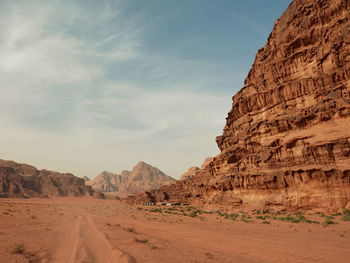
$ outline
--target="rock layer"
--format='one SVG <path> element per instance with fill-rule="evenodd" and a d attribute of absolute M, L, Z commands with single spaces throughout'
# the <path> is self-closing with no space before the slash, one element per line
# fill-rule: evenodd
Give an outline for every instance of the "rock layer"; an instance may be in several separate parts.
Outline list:
<path fill-rule="evenodd" d="M 147 195 L 152 200 L 179 200 L 202 204 L 219 204 L 237 206 L 274 206 L 309 209 L 314 208 L 335 210 L 350 206 L 350 0 L 294 0 L 283 14 L 275 23 L 266 45 L 258 51 L 253 65 L 245 81 L 244 86 L 233 98 L 232 108 L 228 115 L 223 135 L 217 137 L 216 141 L 221 152 L 196 176 L 170 187 L 164 187 Z"/>
<path fill-rule="evenodd" d="M 123 197 L 129 195 L 133 195 L 141 192 L 148 191 L 158 188 L 163 185 L 175 182 L 176 180 L 169 176 L 168 176 L 158 169 L 144 162 L 140 162 L 130 171 L 124 171 L 120 174 L 115 174 L 105 171 L 100 174 L 92 180 L 86 183 L 91 186 L 96 190 L 103 192 L 115 192 L 119 196 Z"/>
<path fill-rule="evenodd" d="M 25 164 L 21 164 L 11 161 L 0 160 L 0 197 L 50 197 L 73 196 L 90 196 L 94 195 L 98 196 L 98 193 L 95 193 L 91 187 L 85 185 L 85 180 L 68 173 L 61 173 L 45 170 L 39 170 L 32 166 Z"/>

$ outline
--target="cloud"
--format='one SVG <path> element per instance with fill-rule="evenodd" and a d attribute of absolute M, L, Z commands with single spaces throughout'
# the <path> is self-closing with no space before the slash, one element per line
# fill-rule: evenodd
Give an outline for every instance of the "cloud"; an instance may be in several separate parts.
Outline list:
<path fill-rule="evenodd" d="M 97 7 L 95 1 L 39 1 L 4 1 L 0 3 L 0 86 L 1 93 L 0 102 L 2 128 L 0 134 L 2 142 L 2 158 L 31 163 L 40 167 L 94 176 L 101 170 L 117 171 L 129 168 L 139 160 L 148 161 L 174 176 L 179 176 L 188 166 L 199 165 L 206 156 L 216 154 L 215 136 L 220 134 L 225 121 L 224 116 L 229 109 L 231 92 L 226 88 L 234 78 L 241 79 L 241 74 L 232 72 L 215 63 L 189 60 L 155 54 L 148 51 L 144 43 L 145 34 L 152 28 L 141 18 L 123 13 L 123 1 L 105 1 Z"/>

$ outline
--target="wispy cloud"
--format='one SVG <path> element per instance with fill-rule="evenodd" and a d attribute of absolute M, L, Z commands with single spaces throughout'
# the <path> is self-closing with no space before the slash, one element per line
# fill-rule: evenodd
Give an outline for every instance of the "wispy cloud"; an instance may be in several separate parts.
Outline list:
<path fill-rule="evenodd" d="M 96 1 L 77 2 L 69 1 L 39 1 L 3 1 L 0 6 L 0 89 L 2 94 L 0 98 L 1 122 L 4 126 L 0 132 L 2 143 L 2 158 L 28 162 L 41 167 L 73 172 L 79 175 L 86 174 L 93 176 L 102 169 L 116 171 L 127 168 L 141 159 L 158 166 L 174 176 L 179 176 L 188 166 L 199 165 L 202 159 L 217 152 L 214 138 L 220 133 L 225 121 L 224 117 L 230 106 L 230 93 L 223 89 L 234 79 L 242 79 L 241 73 L 234 73 L 214 63 L 193 61 L 171 56 L 156 55 L 144 46 L 144 36 L 152 27 L 139 17 L 123 14 L 123 1 L 104 1 L 96 7 Z"/>

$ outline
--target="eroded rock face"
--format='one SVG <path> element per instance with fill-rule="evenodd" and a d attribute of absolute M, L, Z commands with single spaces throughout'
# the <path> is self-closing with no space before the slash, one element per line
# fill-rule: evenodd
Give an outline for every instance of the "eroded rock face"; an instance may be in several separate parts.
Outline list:
<path fill-rule="evenodd" d="M 91 180 L 89 177 L 85 176 L 83 176 L 83 178 L 86 182 Z"/>
<path fill-rule="evenodd" d="M 108 172 L 103 172 L 96 177 L 92 180 L 86 183 L 91 186 L 96 190 L 103 192 L 114 192 L 119 195 L 123 197 L 129 195 L 133 195 L 141 192 L 148 191 L 158 188 L 163 185 L 175 182 L 176 180 L 169 176 L 168 176 L 158 169 L 144 162 L 140 162 L 130 171 L 124 171 L 120 174 L 115 174 Z"/>
<path fill-rule="evenodd" d="M 160 200 L 165 196 L 169 199 L 188 201 L 203 204 L 220 204 L 238 206 L 277 206 L 295 208 L 309 208 L 338 209 L 350 206 L 350 13 L 350 0 L 294 0 L 285 12 L 276 22 L 265 46 L 257 53 L 255 61 L 245 81 L 244 86 L 233 98 L 232 108 L 228 115 L 222 136 L 217 137 L 216 141 L 221 151 L 207 166 L 201 170 L 200 175 L 184 181 L 180 181 L 174 186 L 162 188 L 152 193 L 151 197 Z"/>
<path fill-rule="evenodd" d="M 85 181 L 71 174 L 66 174 L 45 170 L 38 170 L 34 167 L 26 164 L 21 164 L 11 161 L 0 160 L 0 197 L 50 197 L 73 196 L 92 196 L 96 194 L 91 187 L 85 185 Z"/>
<path fill-rule="evenodd" d="M 186 180 L 190 178 L 191 178 L 196 175 L 196 173 L 201 169 L 198 167 L 194 166 L 192 167 L 191 167 L 181 176 L 179 180 Z"/>

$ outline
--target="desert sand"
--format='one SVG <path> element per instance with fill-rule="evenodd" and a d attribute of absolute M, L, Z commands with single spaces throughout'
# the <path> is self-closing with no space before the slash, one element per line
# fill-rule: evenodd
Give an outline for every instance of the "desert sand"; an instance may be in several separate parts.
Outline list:
<path fill-rule="evenodd" d="M 335 224 L 324 225 L 326 218 L 323 214 L 304 214 L 307 219 L 321 223 L 295 223 L 271 219 L 269 215 L 242 213 L 234 220 L 228 215 L 211 211 L 199 213 L 197 208 L 187 207 L 163 207 L 131 206 L 117 200 L 102 200 L 86 197 L 82 198 L 20 199 L 0 199 L 0 262 L 122 262 L 166 262 L 170 263 L 197 262 L 333 262 L 347 262 L 350 254 L 350 222 L 341 220 L 342 215 L 334 215 L 332 220 Z M 288 215 L 277 215 L 280 217 Z"/>

